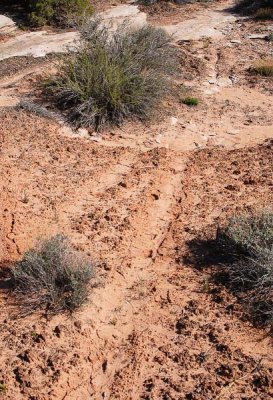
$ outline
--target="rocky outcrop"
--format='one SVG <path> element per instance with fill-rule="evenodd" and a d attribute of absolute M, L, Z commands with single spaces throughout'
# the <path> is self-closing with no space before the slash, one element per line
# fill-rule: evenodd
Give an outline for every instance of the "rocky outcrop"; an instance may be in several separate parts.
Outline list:
<path fill-rule="evenodd" d="M 46 31 L 41 31 L 39 32 L 32 32 L 23 34 L 11 39 L 4 43 L 0 44 L 0 60 L 18 56 L 24 56 L 43 57 L 47 54 L 54 53 L 61 53 L 67 51 L 67 47 L 73 44 L 78 37 L 78 32 L 70 32 L 54 34 L 47 33 Z"/>
<path fill-rule="evenodd" d="M 16 26 L 13 20 L 3 15 L 0 15 L 0 35 L 3 34 L 7 34 L 15 30 L 16 28 Z"/>

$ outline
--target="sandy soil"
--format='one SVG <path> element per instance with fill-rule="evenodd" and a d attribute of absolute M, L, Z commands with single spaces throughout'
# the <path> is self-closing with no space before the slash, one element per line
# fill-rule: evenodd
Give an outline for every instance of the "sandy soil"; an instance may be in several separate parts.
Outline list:
<path fill-rule="evenodd" d="M 136 399 L 157 400 L 229 400 L 267 400 L 273 398 L 273 380 L 272 339 L 267 331 L 253 327 L 235 297 L 210 279 L 210 268 L 201 269 L 191 263 L 194 239 L 214 237 L 217 227 L 236 211 L 258 209 L 270 206 L 273 198 L 272 81 L 259 79 L 248 74 L 247 68 L 256 56 L 270 51 L 268 42 L 249 40 L 247 34 L 268 29 L 268 24 L 255 25 L 250 21 L 244 20 L 232 25 L 223 39 L 216 41 L 183 42 L 179 44 L 183 56 L 181 81 L 188 87 L 188 91 L 201 98 L 201 105 L 193 109 L 174 101 L 166 105 L 166 112 L 160 121 L 147 126 L 132 122 L 105 132 L 100 137 L 80 138 L 67 134 L 60 124 L 11 107 L 2 107 L 0 114 L 0 245 L 1 255 L 0 294 L 0 384 L 5 385 L 5 392 L 0 393 L 0 398 L 38 400 Z M 57 233 L 67 233 L 76 247 L 91 255 L 97 264 L 97 275 L 87 304 L 73 316 L 63 315 L 49 317 L 45 314 L 19 317 L 5 280 L 9 264 L 16 260 L 42 236 L 49 237 Z M 0 82 L 0 95 L 18 98 L 33 93 L 38 74 L 45 74 L 52 61 L 47 59 L 30 65 L 26 59 L 0 65 L 0 71 L 15 68 L 13 73 L 6 72 Z M 197 9 L 202 11 L 204 5 L 180 7 L 179 21 L 189 17 Z M 199 256 L 205 249 L 198 248 Z"/>
<path fill-rule="evenodd" d="M 1 357 L 1 376 L 8 386 L 7 398 L 63 399 L 104 398 L 133 399 L 189 399 L 225 398 L 268 399 L 273 395 L 271 389 L 271 340 L 264 332 L 252 328 L 243 316 L 239 305 L 224 289 L 211 286 L 209 293 L 202 291 L 205 274 L 185 265 L 182 260 L 189 252 L 186 242 L 200 235 L 215 234 L 216 225 L 237 209 L 262 207 L 272 202 L 272 142 L 244 150 L 200 150 L 188 153 L 159 149 L 143 152 L 127 148 L 108 148 L 79 139 L 60 138 L 57 125 L 21 113 L 7 112 L 2 115 L 1 205 L 1 232 L 4 260 L 16 259 L 33 244 L 38 236 L 63 232 L 69 235 L 77 247 L 91 254 L 98 263 L 97 288 L 92 290 L 89 304 L 71 318 L 62 316 L 47 320 L 42 315 L 12 320 L 11 307 L 2 307 L 1 316 L 2 346 Z M 2 305 L 8 295 L 3 292 Z"/>

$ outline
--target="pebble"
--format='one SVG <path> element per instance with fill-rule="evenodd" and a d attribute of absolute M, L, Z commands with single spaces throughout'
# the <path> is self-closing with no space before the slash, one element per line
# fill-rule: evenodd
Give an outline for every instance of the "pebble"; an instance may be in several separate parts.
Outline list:
<path fill-rule="evenodd" d="M 239 132 L 240 131 L 235 129 L 231 129 L 227 131 L 227 134 L 234 135 L 238 134 Z"/>
<path fill-rule="evenodd" d="M 254 35 L 249 35 L 248 38 L 251 39 L 265 39 L 267 36 L 267 34 L 252 34 Z"/>
<path fill-rule="evenodd" d="M 88 137 L 89 139 L 89 133 L 87 129 L 85 128 L 80 128 L 77 130 L 77 134 L 81 137 Z"/>
<path fill-rule="evenodd" d="M 171 117 L 171 125 L 174 126 L 177 124 L 178 120 L 176 117 Z"/>

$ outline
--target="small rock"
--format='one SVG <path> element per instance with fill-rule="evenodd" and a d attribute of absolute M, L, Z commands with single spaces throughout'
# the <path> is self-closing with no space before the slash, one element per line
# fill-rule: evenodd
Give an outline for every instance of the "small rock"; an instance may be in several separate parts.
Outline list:
<path fill-rule="evenodd" d="M 81 321 L 78 320 L 74 322 L 75 327 L 79 329 L 80 331 L 82 329 L 82 325 Z"/>
<path fill-rule="evenodd" d="M 252 34 L 254 35 L 249 35 L 248 38 L 251 39 L 265 39 L 267 36 L 267 34 Z"/>
<path fill-rule="evenodd" d="M 221 77 L 223 78 L 219 78 L 217 82 L 218 86 L 223 87 L 227 87 L 232 86 L 232 80 L 229 78 Z"/>
<path fill-rule="evenodd" d="M 210 79 L 208 82 L 211 84 L 214 84 L 218 81 L 215 79 Z"/>
<path fill-rule="evenodd" d="M 92 136 L 88 138 L 90 139 L 89 140 L 97 142 L 101 142 L 102 140 L 103 139 L 99 136 Z"/>
<path fill-rule="evenodd" d="M 16 28 L 16 26 L 13 20 L 3 15 L 0 15 L 0 34 L 6 34 L 11 32 L 15 30 Z"/>
<path fill-rule="evenodd" d="M 77 130 L 77 134 L 81 137 L 89 137 L 89 133 L 87 129 L 85 128 L 80 128 Z"/>
<path fill-rule="evenodd" d="M 232 40 L 229 42 L 236 44 L 241 44 L 241 40 L 234 40 L 236 39 Z"/>
<path fill-rule="evenodd" d="M 227 131 L 227 134 L 232 135 L 237 135 L 239 132 L 240 131 L 235 129 L 231 129 Z"/>
<path fill-rule="evenodd" d="M 174 126 L 177 124 L 178 120 L 176 117 L 171 117 L 171 125 Z"/>
<path fill-rule="evenodd" d="M 74 133 L 72 128 L 68 126 L 62 126 L 62 127 L 58 129 L 58 134 L 60 134 L 66 136 L 74 136 Z"/>

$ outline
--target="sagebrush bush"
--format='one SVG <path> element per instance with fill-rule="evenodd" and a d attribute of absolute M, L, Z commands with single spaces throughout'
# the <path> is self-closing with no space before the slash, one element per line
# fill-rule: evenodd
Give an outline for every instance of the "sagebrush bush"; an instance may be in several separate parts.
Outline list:
<path fill-rule="evenodd" d="M 67 238 L 62 235 L 58 235 L 47 240 L 40 241 L 36 247 L 25 253 L 21 261 L 17 262 L 13 268 L 12 273 L 14 284 L 14 293 L 18 300 L 19 304 L 23 306 L 28 313 L 36 310 L 36 309 L 45 307 L 48 311 L 55 312 L 66 310 L 72 311 L 82 305 L 87 298 L 88 292 L 88 285 L 94 273 L 94 268 L 91 260 L 81 253 L 73 249 Z"/>
<path fill-rule="evenodd" d="M 172 84 L 170 76 L 175 74 L 178 69 L 177 50 L 171 46 L 171 37 L 162 29 L 148 26 L 132 31 L 126 23 L 115 27 L 104 24 L 94 18 L 81 28 L 81 35 L 82 45 L 69 57 L 64 57 L 61 62 L 59 74 L 48 81 L 46 86 L 49 93 L 53 94 L 57 104 L 61 109 L 65 110 L 70 121 L 78 126 L 91 127 L 98 130 L 107 123 L 120 124 L 127 118 L 136 118 L 143 120 L 150 118 L 154 111 L 158 108 L 166 94 L 171 92 Z"/>
<path fill-rule="evenodd" d="M 269 58 L 267 59 L 262 59 L 258 61 L 250 68 L 250 72 L 251 72 L 258 75 L 268 77 L 272 77 L 273 75 L 273 58 Z"/>
<path fill-rule="evenodd" d="M 86 14 L 90 16 L 93 10 L 91 5 L 90 0 L 23 0 L 28 13 L 30 23 L 36 26 L 41 26 L 46 24 L 61 25 L 61 26 L 66 24 L 70 21 L 75 19 L 77 20 L 82 17 Z"/>
<path fill-rule="evenodd" d="M 242 294 L 242 299 L 248 307 L 253 317 L 254 322 L 273 324 L 273 212 L 266 211 L 261 214 L 237 216 L 231 219 L 226 227 L 218 231 L 217 240 L 222 252 L 226 255 L 226 261 L 223 267 L 228 274 L 230 288 L 236 292 Z"/>
<path fill-rule="evenodd" d="M 272 15 L 273 4 L 273 0 L 236 0 L 236 4 L 235 9 L 246 14 L 255 14 L 259 19 L 259 13 L 262 18 L 265 18 L 265 15 L 269 16 L 271 9 L 271 13 Z M 267 11 L 262 11 L 265 10 Z"/>

